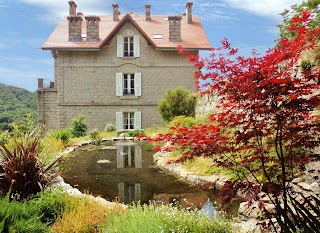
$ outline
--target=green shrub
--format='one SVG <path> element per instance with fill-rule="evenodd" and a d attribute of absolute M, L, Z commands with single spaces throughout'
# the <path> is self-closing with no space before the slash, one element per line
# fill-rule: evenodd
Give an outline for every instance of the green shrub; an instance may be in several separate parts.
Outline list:
<path fill-rule="evenodd" d="M 41 223 L 41 212 L 36 209 L 30 207 L 30 205 L 26 202 L 22 202 L 10 201 L 8 195 L 0 200 L 0 232 L 9 233 L 19 232 L 20 233 L 45 233 L 49 232 L 48 228 L 46 223 Z"/>
<path fill-rule="evenodd" d="M 86 116 L 80 115 L 77 117 L 72 119 L 72 124 L 71 131 L 73 136 L 76 137 L 82 137 L 86 135 L 87 129 L 87 125 L 84 121 Z"/>
<path fill-rule="evenodd" d="M 13 138 L 12 148 L 8 149 L 5 145 L 0 144 L 0 196 L 4 196 L 9 193 L 11 199 L 20 200 L 31 197 L 30 196 L 39 192 L 45 187 L 50 184 L 57 174 L 54 170 L 59 164 L 62 157 L 60 157 L 46 166 L 39 160 L 40 148 L 40 137 L 31 133 L 20 139 Z"/>
<path fill-rule="evenodd" d="M 102 137 L 98 130 L 95 129 L 95 130 L 90 131 L 89 136 L 90 134 L 90 139 L 96 143 L 96 144 L 100 144 L 102 139 Z"/>
<path fill-rule="evenodd" d="M 173 126 L 178 125 L 182 127 L 186 127 L 190 128 L 195 125 L 198 124 L 198 120 L 192 117 L 180 116 L 175 117 L 169 124 L 168 127 L 172 127 Z"/>
<path fill-rule="evenodd" d="M 142 130 L 132 130 L 134 131 L 129 131 L 128 134 L 130 137 L 135 137 L 139 135 L 144 135 L 144 131 Z"/>
<path fill-rule="evenodd" d="M 146 151 L 153 151 L 154 148 L 152 144 L 145 144 L 145 147 Z"/>
<path fill-rule="evenodd" d="M 58 139 L 59 139 L 65 144 L 67 144 L 72 136 L 71 130 L 69 129 L 59 129 L 52 131 L 50 134 L 53 138 Z"/>
<path fill-rule="evenodd" d="M 41 213 L 41 221 L 45 223 L 52 224 L 57 219 L 61 217 L 64 210 L 70 206 L 71 199 L 69 195 L 65 193 L 58 189 L 51 190 L 49 189 L 42 192 L 40 193 L 35 196 L 34 195 L 30 201 L 29 200 L 30 208 L 34 210 L 34 212 L 38 212 Z"/>
<path fill-rule="evenodd" d="M 195 117 L 195 111 L 196 95 L 192 92 L 181 87 L 178 88 L 173 90 L 168 90 L 165 94 L 163 99 L 159 101 L 158 108 L 159 112 L 162 117 L 166 122 L 170 122 L 174 117 L 183 115 L 188 117 L 189 116 L 193 117 L 194 115 Z"/>
<path fill-rule="evenodd" d="M 116 131 L 116 126 L 114 124 L 110 123 L 108 123 L 105 128 L 104 131 L 109 132 Z"/>
<path fill-rule="evenodd" d="M 10 135 L 8 131 L 7 130 L 0 133 L 0 144 L 6 144 L 10 138 Z"/>
<path fill-rule="evenodd" d="M 106 232 L 110 233 L 117 232 L 127 233 L 154 232 L 190 232 L 199 233 L 208 232 L 222 233 L 231 232 L 232 229 L 229 223 L 226 222 L 221 219 L 217 220 L 213 220 L 201 215 L 198 211 L 194 212 L 190 212 L 171 207 L 172 206 L 162 206 L 156 207 L 152 205 L 142 205 L 138 204 L 132 206 L 127 210 L 122 213 L 115 213 L 110 216 L 106 224 L 102 227 L 100 232 Z"/>

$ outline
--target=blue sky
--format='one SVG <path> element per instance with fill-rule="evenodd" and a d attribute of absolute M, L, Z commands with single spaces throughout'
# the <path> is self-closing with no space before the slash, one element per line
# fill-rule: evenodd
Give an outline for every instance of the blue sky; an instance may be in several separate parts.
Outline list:
<path fill-rule="evenodd" d="M 37 78 L 42 77 L 47 84 L 54 79 L 53 60 L 50 51 L 42 51 L 41 46 L 54 29 L 61 18 L 67 15 L 69 9 L 68 0 L 0 0 L 1 35 L 0 40 L 0 83 L 26 88 L 31 91 L 35 91 L 37 87 Z M 278 14 L 286 8 L 289 9 L 292 4 L 301 4 L 303 0 L 193 0 L 193 15 L 199 15 L 212 47 L 218 47 L 222 38 L 228 38 L 233 47 L 239 48 L 241 55 L 249 55 L 252 48 L 262 52 L 273 46 L 278 34 L 277 24 L 281 22 L 281 18 Z M 110 15 L 112 11 L 112 2 L 118 2 L 121 14 L 133 11 L 144 15 L 144 4 L 151 4 L 151 15 L 165 15 L 182 14 L 185 10 L 185 4 L 187 0 L 146 0 L 142 1 L 132 0 L 75 0 L 78 6 L 77 11 L 81 11 L 86 15 Z M 202 53 L 203 57 L 209 53 Z"/>

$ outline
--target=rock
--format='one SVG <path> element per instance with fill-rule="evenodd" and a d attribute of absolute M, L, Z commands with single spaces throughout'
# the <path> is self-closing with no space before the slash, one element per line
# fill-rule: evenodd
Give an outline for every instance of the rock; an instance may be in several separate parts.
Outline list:
<path fill-rule="evenodd" d="M 312 191 L 316 193 L 320 193 L 320 187 L 318 182 L 314 182 L 310 184 L 311 190 Z"/>
<path fill-rule="evenodd" d="M 297 183 L 302 182 L 302 179 L 301 178 L 296 178 L 291 181 L 293 184 L 299 184 Z"/>
<path fill-rule="evenodd" d="M 198 185 L 199 184 L 199 180 L 198 176 L 194 175 L 188 175 L 186 180 L 192 184 L 194 185 Z"/>
<path fill-rule="evenodd" d="M 75 188 L 71 188 L 71 189 L 66 190 L 66 193 L 71 194 L 69 195 L 80 197 L 84 195 L 85 194 L 82 194 L 79 190 Z"/>
<path fill-rule="evenodd" d="M 265 216 L 264 210 L 266 210 L 270 213 L 272 214 L 276 213 L 276 210 L 274 205 L 270 203 L 264 203 L 264 209 L 263 209 L 260 209 L 259 206 L 259 202 L 257 201 L 254 201 L 250 202 L 244 202 L 240 203 L 239 210 L 238 208 L 238 213 L 243 216 L 250 218 L 254 218 L 257 219 Z"/>
<path fill-rule="evenodd" d="M 296 185 L 300 186 L 301 189 L 310 191 L 311 189 L 311 188 L 310 184 L 308 184 L 304 182 L 300 182 Z"/>
<path fill-rule="evenodd" d="M 239 233 L 262 233 L 261 228 L 258 221 L 255 219 L 245 219 L 247 220 L 242 220 L 242 221 L 238 223 L 234 223 L 234 225 L 240 229 L 236 231 Z"/>

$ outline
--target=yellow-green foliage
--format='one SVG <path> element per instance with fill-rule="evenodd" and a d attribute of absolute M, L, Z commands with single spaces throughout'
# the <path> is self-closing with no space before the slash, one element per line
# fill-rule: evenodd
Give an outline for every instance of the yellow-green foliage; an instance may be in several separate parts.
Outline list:
<path fill-rule="evenodd" d="M 106 217 L 113 213 L 123 212 L 123 207 L 119 204 L 114 204 L 113 206 L 109 206 L 103 205 L 87 197 L 80 198 L 72 197 L 72 202 L 70 202 L 70 206 L 66 208 L 61 217 L 52 225 L 51 230 L 57 233 L 94 233 L 99 231 L 97 229 L 99 224 L 105 223 Z"/>
<path fill-rule="evenodd" d="M 193 126 L 198 124 L 202 124 L 207 123 L 207 120 L 204 118 L 198 118 L 182 116 L 176 116 L 168 125 L 168 127 L 173 127 L 171 126 L 179 125 L 181 127 L 187 127 L 189 128 Z"/>
<path fill-rule="evenodd" d="M 52 162 L 63 149 L 64 148 L 64 144 L 62 140 L 60 139 L 55 138 L 48 134 L 48 135 L 41 139 L 40 143 L 41 147 L 41 151 L 39 155 L 39 158 L 45 163 L 50 163 L 51 160 Z"/>
<path fill-rule="evenodd" d="M 168 131 L 166 127 L 155 127 L 151 128 L 148 128 L 144 130 L 144 134 L 147 136 L 152 137 L 154 137 L 161 133 L 162 134 L 167 133 Z"/>
<path fill-rule="evenodd" d="M 219 167 L 215 167 L 211 158 L 205 157 L 198 157 L 193 160 L 192 161 L 188 160 L 184 163 L 188 171 L 194 172 L 198 175 L 210 175 L 223 172 L 222 173 L 226 172 L 226 171 Z"/>

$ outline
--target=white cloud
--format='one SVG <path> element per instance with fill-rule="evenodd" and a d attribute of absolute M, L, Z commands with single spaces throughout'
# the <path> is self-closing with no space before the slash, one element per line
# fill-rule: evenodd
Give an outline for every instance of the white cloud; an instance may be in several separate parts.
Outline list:
<path fill-rule="evenodd" d="M 269 17 L 280 18 L 279 13 L 283 12 L 284 9 L 290 9 L 290 6 L 296 4 L 301 4 L 303 0 L 222 0 L 226 3 L 229 4 L 230 7 L 247 11 L 256 15 Z"/>
<path fill-rule="evenodd" d="M 54 23 L 57 23 L 60 19 L 69 14 L 69 8 L 68 1 L 64 0 L 18 0 L 20 1 L 34 6 L 38 6 L 43 8 L 44 10 L 43 14 L 36 16 L 37 19 Z M 77 8 L 77 12 L 82 12 L 86 15 L 97 15 L 110 14 L 112 10 L 112 0 L 89 0 L 91 1 L 85 0 L 76 0 Z M 102 7 L 101 6 L 106 6 L 104 10 Z"/>
<path fill-rule="evenodd" d="M 219 22 L 229 20 L 234 20 L 236 19 L 233 14 L 228 11 L 227 4 L 224 3 L 220 1 L 216 2 L 212 2 L 207 0 L 194 0 L 194 6 L 193 11 L 194 9 L 194 14 L 200 16 L 202 20 L 211 20 L 216 22 L 219 21 Z"/>

